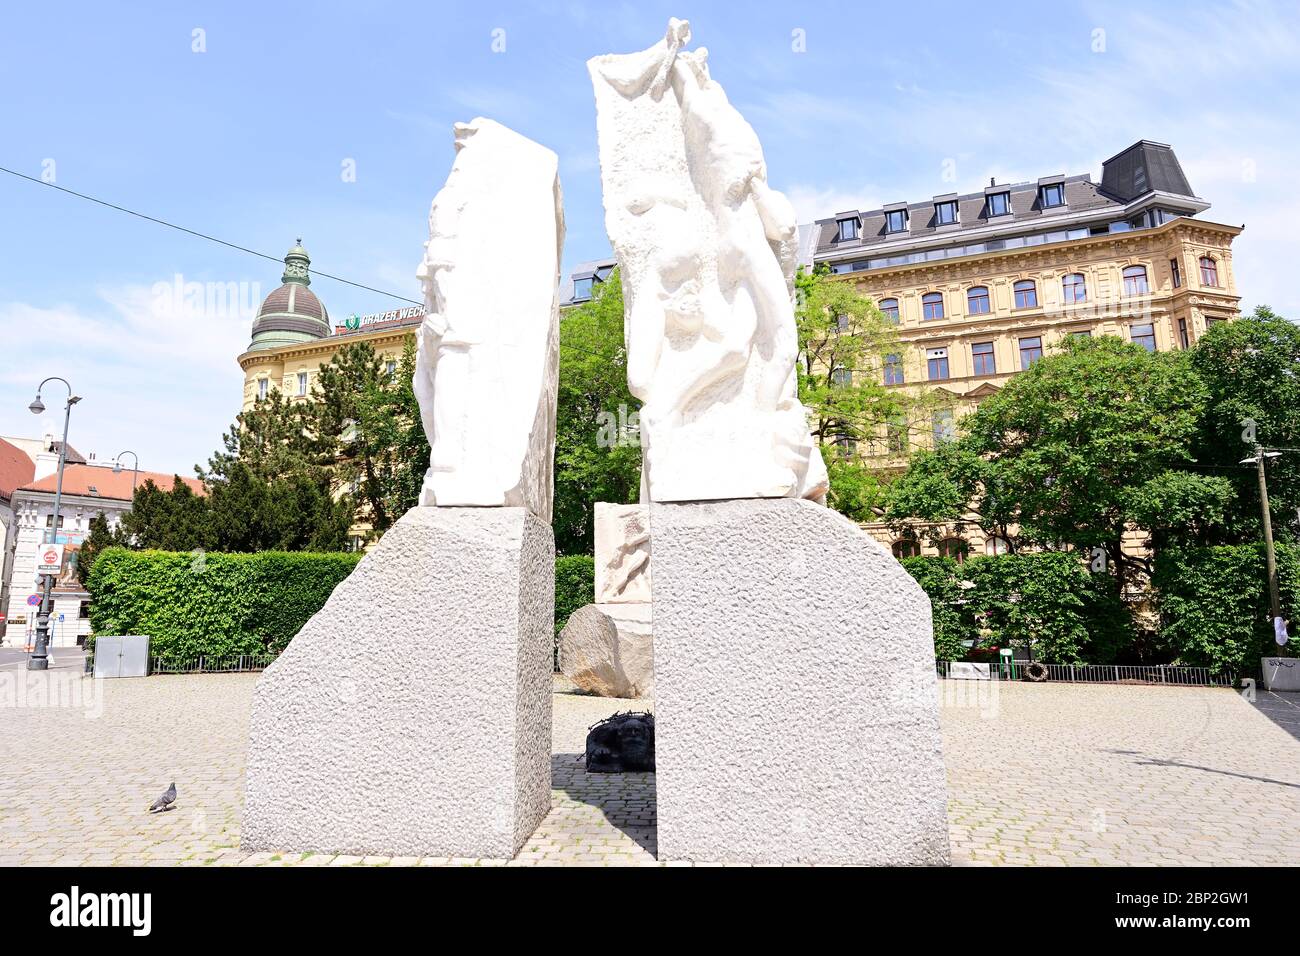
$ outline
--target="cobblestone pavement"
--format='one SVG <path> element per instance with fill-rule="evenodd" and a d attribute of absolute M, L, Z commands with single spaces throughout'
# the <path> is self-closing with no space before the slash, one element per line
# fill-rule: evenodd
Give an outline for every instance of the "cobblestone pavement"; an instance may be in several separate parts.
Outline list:
<path fill-rule="evenodd" d="M 1232 691 L 1163 687 L 1006 684 L 955 681 L 942 683 L 944 743 L 950 782 L 950 834 L 955 864 L 1300 864 L 1295 820 L 1300 818 L 1300 742 Z M 0 865 L 102 864 L 199 865 L 502 864 L 498 861 L 344 857 L 327 854 L 249 853 L 238 847 L 249 701 L 256 675 L 191 675 L 102 682 L 80 681 L 82 699 L 62 685 L 63 706 L 43 706 L 34 687 L 0 675 Z M 588 725 L 616 710 L 640 704 L 556 693 L 552 811 L 512 864 L 656 864 L 654 775 L 587 775 L 578 760 Z M 144 808 L 173 779 L 181 796 L 172 812 L 149 816 Z"/>

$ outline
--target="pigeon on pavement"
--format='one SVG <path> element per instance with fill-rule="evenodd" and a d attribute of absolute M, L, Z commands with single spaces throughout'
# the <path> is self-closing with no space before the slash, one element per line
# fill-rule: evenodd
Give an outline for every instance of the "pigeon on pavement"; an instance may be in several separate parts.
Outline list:
<path fill-rule="evenodd" d="M 160 811 L 165 811 L 171 809 L 171 805 L 175 802 L 177 795 L 176 786 L 173 781 L 166 791 L 161 794 L 149 807 L 149 812 Z"/>

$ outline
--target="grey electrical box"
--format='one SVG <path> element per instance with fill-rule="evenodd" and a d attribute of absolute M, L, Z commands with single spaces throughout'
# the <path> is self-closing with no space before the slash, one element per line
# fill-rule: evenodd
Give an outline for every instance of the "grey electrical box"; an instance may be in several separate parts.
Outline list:
<path fill-rule="evenodd" d="M 149 659 L 149 635 L 127 635 L 98 637 L 95 642 L 94 651 L 94 666 L 93 677 L 98 678 L 141 677 L 147 676 Z"/>

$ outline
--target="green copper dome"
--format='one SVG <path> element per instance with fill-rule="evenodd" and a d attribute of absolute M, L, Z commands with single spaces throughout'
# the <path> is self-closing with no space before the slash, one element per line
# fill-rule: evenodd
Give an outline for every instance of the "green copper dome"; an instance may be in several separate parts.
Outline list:
<path fill-rule="evenodd" d="M 250 350 L 265 349 L 320 339 L 331 333 L 328 312 L 317 296 L 310 289 L 310 257 L 300 239 L 284 256 L 285 267 L 282 277 L 282 285 L 264 299 L 253 325 Z"/>

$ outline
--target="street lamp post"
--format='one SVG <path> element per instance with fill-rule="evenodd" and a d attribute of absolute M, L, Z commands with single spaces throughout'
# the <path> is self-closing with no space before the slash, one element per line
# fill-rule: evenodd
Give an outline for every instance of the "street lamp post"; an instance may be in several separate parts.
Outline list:
<path fill-rule="evenodd" d="M 46 379 L 39 384 L 35 400 L 28 407 L 33 414 L 39 415 L 45 413 L 46 407 L 41 400 L 40 391 L 50 381 L 60 381 L 68 389 L 63 436 L 59 450 L 54 507 L 50 531 L 45 534 L 46 543 L 52 543 L 57 536 L 60 519 L 61 497 L 71 408 L 82 399 L 73 394 L 70 384 L 65 379 L 55 376 Z M 56 576 L 44 573 L 41 600 L 38 613 L 34 647 L 27 666 L 29 670 L 47 670 L 52 587 Z"/>
<path fill-rule="evenodd" d="M 1276 633 L 1282 618 L 1276 562 L 1269 501 L 1266 480 L 1266 459 L 1280 456 L 1279 450 L 1265 449 L 1261 444 L 1255 443 L 1253 458 L 1242 459 L 1242 464 L 1254 463 L 1256 466 L 1261 505 L 1261 515 L 1266 554 L 1266 569 L 1269 590 L 1271 621 Z"/>
<path fill-rule="evenodd" d="M 133 456 L 133 474 L 132 495 L 134 496 L 138 479 L 138 455 L 133 451 L 127 450 L 119 453 L 115 460 L 113 471 L 116 474 L 122 471 L 120 460 L 123 455 L 130 454 Z"/>

